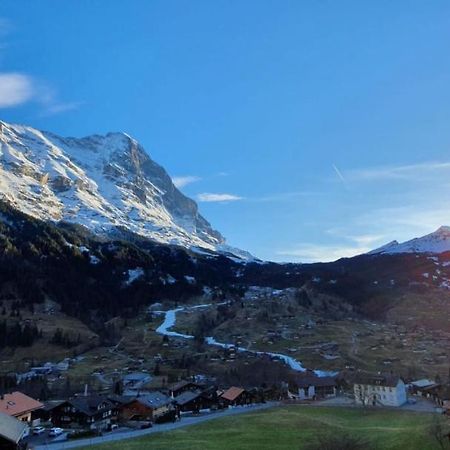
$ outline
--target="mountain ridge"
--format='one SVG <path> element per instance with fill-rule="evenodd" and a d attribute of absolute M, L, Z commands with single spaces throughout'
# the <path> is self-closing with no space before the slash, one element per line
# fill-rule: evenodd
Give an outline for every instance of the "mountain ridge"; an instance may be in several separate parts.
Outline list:
<path fill-rule="evenodd" d="M 199 213 L 197 204 L 178 190 L 163 167 L 153 161 L 141 145 L 126 133 L 112 132 L 102 135 L 93 135 L 80 138 L 62 137 L 50 132 L 41 131 L 31 127 L 0 122 L 0 196 L 19 210 L 41 220 L 63 221 L 81 224 L 96 232 L 107 233 L 114 228 L 123 228 L 158 242 L 214 251 L 222 251 L 247 257 L 246 253 L 227 246 L 222 235 L 211 227 L 208 221 Z"/>
<path fill-rule="evenodd" d="M 433 232 L 420 237 L 417 237 L 401 243 L 396 240 L 390 242 L 367 253 L 370 255 L 389 254 L 402 253 L 434 253 L 438 254 L 450 251 L 450 226 L 440 226 L 437 230 Z"/>

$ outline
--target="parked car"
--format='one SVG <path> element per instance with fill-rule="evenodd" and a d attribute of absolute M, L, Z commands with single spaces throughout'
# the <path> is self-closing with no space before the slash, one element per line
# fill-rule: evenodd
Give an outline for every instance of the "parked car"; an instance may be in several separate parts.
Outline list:
<path fill-rule="evenodd" d="M 150 422 L 145 422 L 147 423 L 143 423 L 140 425 L 140 429 L 147 429 L 152 427 L 152 423 Z"/>
<path fill-rule="evenodd" d="M 107 431 L 113 431 L 118 429 L 120 427 L 116 424 L 109 424 L 107 427 Z"/>
<path fill-rule="evenodd" d="M 38 427 L 34 427 L 32 431 L 33 433 L 33 435 L 39 435 L 45 432 L 45 428 L 41 426 L 36 426 Z"/>
<path fill-rule="evenodd" d="M 51 428 L 49 432 L 49 436 L 53 436 L 53 437 L 61 435 L 64 431 L 63 429 L 58 427 L 53 427 L 55 428 Z"/>

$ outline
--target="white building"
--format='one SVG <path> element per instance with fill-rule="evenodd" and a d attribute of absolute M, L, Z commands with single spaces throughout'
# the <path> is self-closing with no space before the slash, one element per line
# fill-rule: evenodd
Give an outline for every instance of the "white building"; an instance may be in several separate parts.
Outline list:
<path fill-rule="evenodd" d="M 354 397 L 357 404 L 369 406 L 392 406 L 397 407 L 403 405 L 407 400 L 407 396 L 406 385 L 400 377 L 391 375 L 381 375 L 367 375 L 361 376 L 355 381 L 354 388 Z"/>

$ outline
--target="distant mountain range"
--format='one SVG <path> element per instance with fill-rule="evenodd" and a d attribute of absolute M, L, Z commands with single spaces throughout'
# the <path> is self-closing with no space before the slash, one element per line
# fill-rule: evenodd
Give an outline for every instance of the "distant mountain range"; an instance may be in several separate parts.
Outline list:
<path fill-rule="evenodd" d="M 178 190 L 165 170 L 152 160 L 140 144 L 125 133 L 109 133 L 104 136 L 94 135 L 82 138 L 63 137 L 26 126 L 0 122 L 0 197 L 20 211 L 44 221 L 77 223 L 96 233 L 107 235 L 124 230 L 149 238 L 160 243 L 178 245 L 189 248 L 230 253 L 248 258 L 249 254 L 227 246 L 222 235 L 211 227 L 208 221 L 199 214 L 197 204 Z"/>
<path fill-rule="evenodd" d="M 446 226 L 442 226 L 434 232 L 424 236 L 401 243 L 395 240 L 369 252 L 370 255 L 383 254 L 412 253 L 435 253 L 437 254 L 450 251 L 450 227 Z"/>

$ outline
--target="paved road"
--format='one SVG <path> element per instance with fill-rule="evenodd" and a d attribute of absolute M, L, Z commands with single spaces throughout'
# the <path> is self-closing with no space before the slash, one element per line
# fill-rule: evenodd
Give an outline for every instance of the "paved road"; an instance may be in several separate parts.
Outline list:
<path fill-rule="evenodd" d="M 224 417 L 267 409 L 284 405 L 280 402 L 268 402 L 264 404 L 253 405 L 246 407 L 238 407 L 205 414 L 198 416 L 184 416 L 179 422 L 156 425 L 152 428 L 143 430 L 135 430 L 129 431 L 129 429 L 115 431 L 103 436 L 81 440 L 52 442 L 35 444 L 30 444 L 30 447 L 36 450 L 52 450 L 67 449 L 98 444 L 143 436 L 160 432 L 172 431 L 176 429 L 198 424 L 211 420 Z M 397 411 L 406 410 L 410 411 L 434 413 L 436 409 L 434 404 L 424 399 L 419 398 L 416 404 L 406 404 L 399 408 L 389 408 Z M 322 406 L 349 407 L 362 408 L 356 405 L 352 399 L 342 396 L 329 399 L 310 403 L 311 406 Z M 308 404 L 302 403 L 298 403 L 306 406 Z"/>
<path fill-rule="evenodd" d="M 281 404 L 277 402 L 269 402 L 264 404 L 253 405 L 246 407 L 242 407 L 232 408 L 199 416 L 183 417 L 179 422 L 156 425 L 152 428 L 143 430 L 135 430 L 122 432 L 118 431 L 98 437 L 87 439 L 83 439 L 71 441 L 55 442 L 31 447 L 37 450 L 54 450 L 74 448 L 83 446 L 87 446 L 126 439 L 133 438 L 160 432 L 172 431 L 176 429 L 198 424 L 215 419 L 234 415 L 262 410 L 275 407 Z"/>

